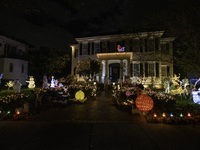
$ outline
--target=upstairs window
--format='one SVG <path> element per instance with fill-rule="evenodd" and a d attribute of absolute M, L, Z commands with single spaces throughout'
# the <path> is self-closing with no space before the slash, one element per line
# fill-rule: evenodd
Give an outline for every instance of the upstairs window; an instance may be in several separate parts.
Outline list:
<path fill-rule="evenodd" d="M 10 63 L 9 70 L 11 72 L 13 72 L 13 63 Z"/>
<path fill-rule="evenodd" d="M 24 73 L 24 64 L 22 64 L 21 73 Z"/>

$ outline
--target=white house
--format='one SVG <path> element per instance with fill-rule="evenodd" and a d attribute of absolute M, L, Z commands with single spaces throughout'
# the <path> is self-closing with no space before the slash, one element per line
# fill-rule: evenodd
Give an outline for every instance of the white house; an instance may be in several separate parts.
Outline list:
<path fill-rule="evenodd" d="M 174 37 L 163 37 L 164 31 L 157 31 L 153 32 L 145 32 L 125 34 L 111 35 L 97 36 L 76 38 L 77 44 L 71 44 L 72 52 L 72 61 L 71 74 L 75 75 L 75 68 L 78 62 L 84 59 L 94 59 L 99 61 L 102 69 L 97 75 L 97 80 L 98 82 L 106 84 L 110 82 L 124 82 L 128 77 L 132 83 L 141 83 L 147 86 L 151 84 L 158 88 L 162 85 L 162 81 L 165 77 L 173 75 L 173 45 Z M 84 80 L 78 74 L 77 76 L 77 80 Z"/>
<path fill-rule="evenodd" d="M 26 82 L 28 74 L 28 62 L 26 57 L 27 55 L 27 51 L 28 45 L 24 43 L 9 37 L 2 35 L 0 35 L 0 74 L 3 73 L 3 78 L 1 79 L 8 80 L 14 80 L 18 79 L 23 85 L 27 83 Z"/>

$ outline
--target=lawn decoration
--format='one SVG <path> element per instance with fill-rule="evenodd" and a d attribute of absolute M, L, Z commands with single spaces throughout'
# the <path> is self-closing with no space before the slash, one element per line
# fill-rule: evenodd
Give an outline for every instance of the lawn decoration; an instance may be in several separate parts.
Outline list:
<path fill-rule="evenodd" d="M 83 91 L 79 90 L 80 91 L 76 92 L 75 96 L 76 100 L 81 101 L 79 102 L 83 102 L 85 99 L 85 95 Z"/>
<path fill-rule="evenodd" d="M 165 93 L 167 93 L 167 95 L 170 91 L 170 79 L 169 78 L 165 78 L 164 81 L 163 85 L 165 89 Z"/>
<path fill-rule="evenodd" d="M 65 98 L 69 96 L 68 88 L 65 86 L 63 88 L 62 97 L 64 97 Z"/>
<path fill-rule="evenodd" d="M 48 88 L 48 83 L 47 76 L 43 76 L 43 83 L 42 87 L 44 88 Z"/>
<path fill-rule="evenodd" d="M 53 88 L 57 86 L 57 82 L 54 78 L 54 76 L 52 76 L 51 83 L 50 87 Z"/>
<path fill-rule="evenodd" d="M 126 95 L 128 98 L 131 94 L 131 92 L 129 91 L 128 92 L 127 90 Z"/>
<path fill-rule="evenodd" d="M 195 103 L 196 103 L 200 104 L 200 92 L 199 88 L 197 92 L 196 90 L 196 86 L 197 84 L 200 80 L 200 79 L 198 80 L 197 80 L 194 86 L 194 89 L 192 93 L 193 97 L 194 104 Z"/>
<path fill-rule="evenodd" d="M 20 83 L 18 79 L 17 78 L 14 82 L 13 88 L 15 92 L 16 93 L 20 93 L 21 87 L 22 84 Z"/>
<path fill-rule="evenodd" d="M 33 76 L 30 76 L 29 79 L 30 80 L 25 82 L 29 83 L 28 86 L 28 88 L 35 88 L 35 82 Z"/>
<path fill-rule="evenodd" d="M 12 86 L 13 88 L 14 82 L 14 81 L 9 80 L 11 81 L 6 82 L 5 86 L 9 87 L 8 88 L 8 91 Z"/>
<path fill-rule="evenodd" d="M 149 111 L 153 108 L 154 104 L 152 98 L 146 94 L 143 94 L 139 95 L 136 99 L 135 104 L 136 102 L 136 107 L 141 111 L 145 112 Z"/>
<path fill-rule="evenodd" d="M 1 80 L 3 76 L 3 72 L 0 76 L 0 86 L 1 84 Z"/>
<path fill-rule="evenodd" d="M 174 77 L 171 78 L 173 83 L 171 87 L 170 95 L 171 93 L 171 95 L 182 94 L 183 92 L 182 88 L 178 82 L 180 77 L 180 74 L 177 78 L 177 76 L 175 73 Z"/>

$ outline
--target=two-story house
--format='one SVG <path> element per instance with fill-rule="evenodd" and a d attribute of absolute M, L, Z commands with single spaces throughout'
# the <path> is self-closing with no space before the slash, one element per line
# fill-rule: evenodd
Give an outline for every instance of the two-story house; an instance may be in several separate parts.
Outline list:
<path fill-rule="evenodd" d="M 173 76 L 173 45 L 174 37 L 163 37 L 164 31 L 156 31 L 154 32 L 146 32 L 125 34 L 111 35 L 97 36 L 76 38 L 77 44 L 71 44 L 72 52 L 72 61 L 71 74 L 75 75 L 75 69 L 78 62 L 84 59 L 89 59 L 87 58 L 98 60 L 102 69 L 96 76 L 98 82 L 106 84 L 110 82 L 125 82 L 127 78 L 133 83 L 141 83 L 147 86 L 151 84 L 159 88 L 162 84 L 162 80 L 168 76 Z M 78 80 L 83 80 L 81 76 L 77 75 Z"/>
<path fill-rule="evenodd" d="M 0 35 L 0 74 L 4 73 L 3 74 L 3 80 L 14 80 L 18 79 L 24 86 L 26 83 L 27 78 L 28 80 L 28 64 L 27 57 L 26 57 L 28 52 L 27 51 L 28 45 L 21 41 L 4 35 Z"/>

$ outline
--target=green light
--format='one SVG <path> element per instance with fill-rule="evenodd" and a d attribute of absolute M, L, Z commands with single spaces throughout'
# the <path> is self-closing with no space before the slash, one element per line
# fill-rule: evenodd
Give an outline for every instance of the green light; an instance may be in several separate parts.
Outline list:
<path fill-rule="evenodd" d="M 7 113 L 10 114 L 10 110 L 8 110 Z"/>
<path fill-rule="evenodd" d="M 183 114 L 181 112 L 180 117 L 183 117 Z"/>

